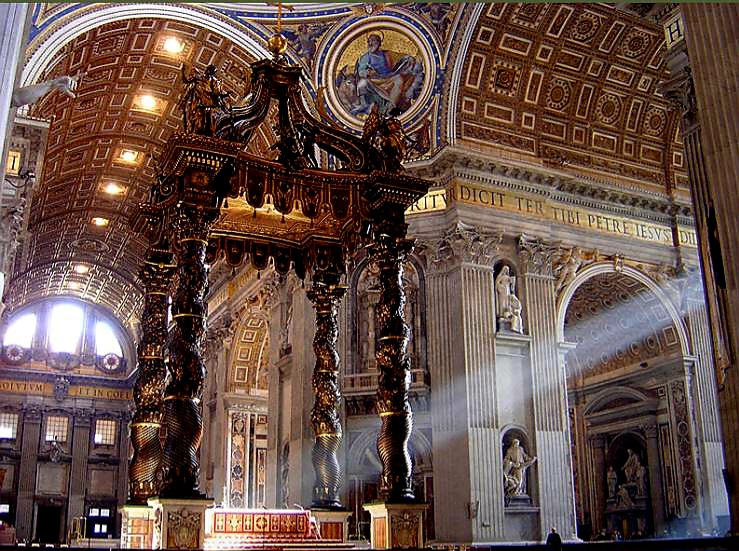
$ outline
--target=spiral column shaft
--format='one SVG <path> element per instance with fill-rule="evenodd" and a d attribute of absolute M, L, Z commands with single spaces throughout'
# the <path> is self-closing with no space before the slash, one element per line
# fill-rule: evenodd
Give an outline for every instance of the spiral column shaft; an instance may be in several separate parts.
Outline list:
<path fill-rule="evenodd" d="M 162 468 L 163 481 L 160 496 L 181 498 L 198 497 L 199 458 L 198 454 L 202 436 L 202 418 L 200 402 L 205 374 L 205 367 L 202 355 L 202 341 L 205 333 L 206 313 L 205 295 L 207 286 L 207 272 L 205 261 L 208 231 L 215 217 L 214 210 L 181 206 L 177 214 L 177 243 L 178 287 L 173 297 L 172 308 L 174 325 L 170 332 L 168 341 L 169 357 L 169 380 L 164 397 L 164 422 L 167 431 L 165 441 Z"/>
<path fill-rule="evenodd" d="M 380 494 L 385 501 L 392 502 L 413 500 L 411 456 L 407 447 L 412 428 L 413 417 L 408 395 L 410 384 L 410 361 L 407 355 L 407 346 L 409 338 L 409 328 L 404 319 L 405 293 L 402 282 L 405 261 L 413 246 L 413 240 L 382 234 L 370 248 L 370 256 L 378 264 L 379 272 L 380 296 L 377 306 L 378 340 L 376 355 L 379 377 L 377 396 L 377 409 L 381 419 L 381 426 L 377 443 L 378 453 L 383 466 L 380 482 Z"/>
<path fill-rule="evenodd" d="M 133 393 L 136 410 L 132 419 L 130 438 L 133 452 L 129 467 L 129 503 L 144 504 L 149 498 L 157 495 L 159 490 L 157 474 L 161 464 L 163 452 L 160 437 L 165 376 L 164 352 L 167 338 L 167 311 L 168 289 L 175 267 L 172 263 L 171 252 L 150 250 L 139 275 L 145 286 L 145 301 L 142 316 L 142 336 L 137 348 L 137 370 L 138 374 Z"/>
<path fill-rule="evenodd" d="M 338 381 L 340 360 L 337 349 L 338 327 L 338 307 L 346 291 L 346 286 L 314 284 L 306 294 L 314 306 L 316 313 L 316 328 L 313 345 L 316 360 L 312 380 L 315 398 L 311 414 L 311 420 L 315 436 L 315 441 L 312 453 L 312 461 L 316 476 L 314 484 L 312 506 L 320 508 L 341 508 L 339 494 L 342 483 L 342 476 L 337 455 L 343 438 L 342 429 L 338 413 L 338 405 L 341 398 Z"/>

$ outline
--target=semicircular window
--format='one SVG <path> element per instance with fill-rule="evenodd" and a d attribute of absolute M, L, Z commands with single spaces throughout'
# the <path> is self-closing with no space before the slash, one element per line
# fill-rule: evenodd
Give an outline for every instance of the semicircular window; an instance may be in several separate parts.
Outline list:
<path fill-rule="evenodd" d="M 5 334 L 3 341 L 3 346 L 15 345 L 24 348 L 30 348 L 32 343 L 33 336 L 36 326 L 36 315 L 32 313 L 28 313 L 20 316 L 10 324 Z"/>
<path fill-rule="evenodd" d="M 68 299 L 51 299 L 23 308 L 12 316 L 2 339 L 2 359 L 9 364 L 28 367 L 51 368 L 55 370 L 68 371 L 74 370 L 81 374 L 95 375 L 95 371 L 124 376 L 126 372 L 125 351 L 130 349 L 125 330 L 108 312 L 92 304 Z"/>

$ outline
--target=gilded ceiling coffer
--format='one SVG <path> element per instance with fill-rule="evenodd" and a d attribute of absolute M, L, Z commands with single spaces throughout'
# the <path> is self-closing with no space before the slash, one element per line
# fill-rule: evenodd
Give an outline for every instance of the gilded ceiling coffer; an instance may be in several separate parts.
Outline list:
<path fill-rule="evenodd" d="M 165 348 L 167 337 L 167 307 L 170 282 L 175 269 L 170 251 L 150 247 L 139 275 L 145 287 L 145 301 L 141 319 L 142 335 L 137 348 L 138 373 L 133 392 L 135 407 L 130 436 L 133 453 L 129 468 L 129 503 L 146 504 L 148 498 L 158 495 L 159 487 L 157 475 L 161 465 L 163 450 L 160 437 L 165 376 Z"/>
<path fill-rule="evenodd" d="M 316 473 L 313 506 L 340 508 L 341 477 L 337 454 L 343 435 L 337 411 L 340 395 L 338 387 L 339 358 L 336 349 L 338 305 L 345 291 L 341 281 L 357 248 L 376 242 L 371 251 L 383 270 L 382 337 L 377 359 L 381 369 L 378 409 L 384 420 L 378 445 L 383 463 L 383 494 L 390 500 L 412 500 L 410 457 L 407 447 L 413 420 L 408 400 L 409 364 L 406 352 L 408 329 L 403 317 L 402 263 L 413 246 L 405 237 L 404 210 L 427 192 L 431 182 L 401 174 L 405 137 L 398 118 L 370 113 L 361 137 L 313 116 L 301 94 L 301 68 L 286 64 L 283 39 L 268 42 L 274 58 L 252 63 L 250 87 L 231 105 L 214 68 L 186 73 L 187 92 L 179 105 L 187 115 L 186 133 L 173 133 L 159 162 L 158 175 L 147 203 L 141 204 L 133 222 L 135 228 L 148 219 L 150 244 L 166 238 L 175 248 L 178 270 L 178 287 L 173 299 L 173 324 L 168 343 L 169 382 L 164 397 L 163 420 L 167 432 L 162 461 L 162 497 L 198 497 L 198 452 L 202 430 L 200 403 L 204 373 L 201 348 L 206 312 L 207 265 L 222 260 L 234 268 L 248 259 L 259 271 L 271 268 L 283 275 L 293 269 L 301 280 L 309 274 L 313 284 L 307 295 L 316 308 L 316 319 L 313 423 L 316 439 L 312 458 Z M 261 155 L 246 152 L 259 125 L 273 123 L 277 141 Z M 270 113 L 274 103 L 277 117 Z"/>

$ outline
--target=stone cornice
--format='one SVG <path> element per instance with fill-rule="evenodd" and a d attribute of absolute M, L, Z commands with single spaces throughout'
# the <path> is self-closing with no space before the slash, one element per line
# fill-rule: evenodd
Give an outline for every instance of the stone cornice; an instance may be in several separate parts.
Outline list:
<path fill-rule="evenodd" d="M 415 176 L 431 179 L 441 186 L 459 178 L 481 184 L 489 184 L 515 191 L 538 195 L 562 203 L 611 213 L 617 215 L 646 220 L 669 225 L 674 215 L 680 224 L 692 226 L 692 209 L 688 203 L 677 203 L 666 195 L 647 191 L 634 187 L 630 189 L 608 182 L 573 176 L 562 171 L 523 165 L 511 161 L 487 158 L 476 152 L 447 146 L 431 159 L 407 165 L 408 171 Z"/>

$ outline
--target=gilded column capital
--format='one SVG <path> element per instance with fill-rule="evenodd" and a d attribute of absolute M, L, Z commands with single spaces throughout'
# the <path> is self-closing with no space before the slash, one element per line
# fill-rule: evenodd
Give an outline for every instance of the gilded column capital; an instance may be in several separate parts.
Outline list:
<path fill-rule="evenodd" d="M 422 243 L 419 249 L 420 254 L 426 257 L 429 270 L 434 271 L 443 271 L 459 263 L 466 263 L 475 264 L 492 268 L 492 263 L 498 252 L 503 238 L 503 231 L 485 231 L 477 227 L 459 221 L 455 226 L 447 230 L 441 238 L 435 241 Z"/>

